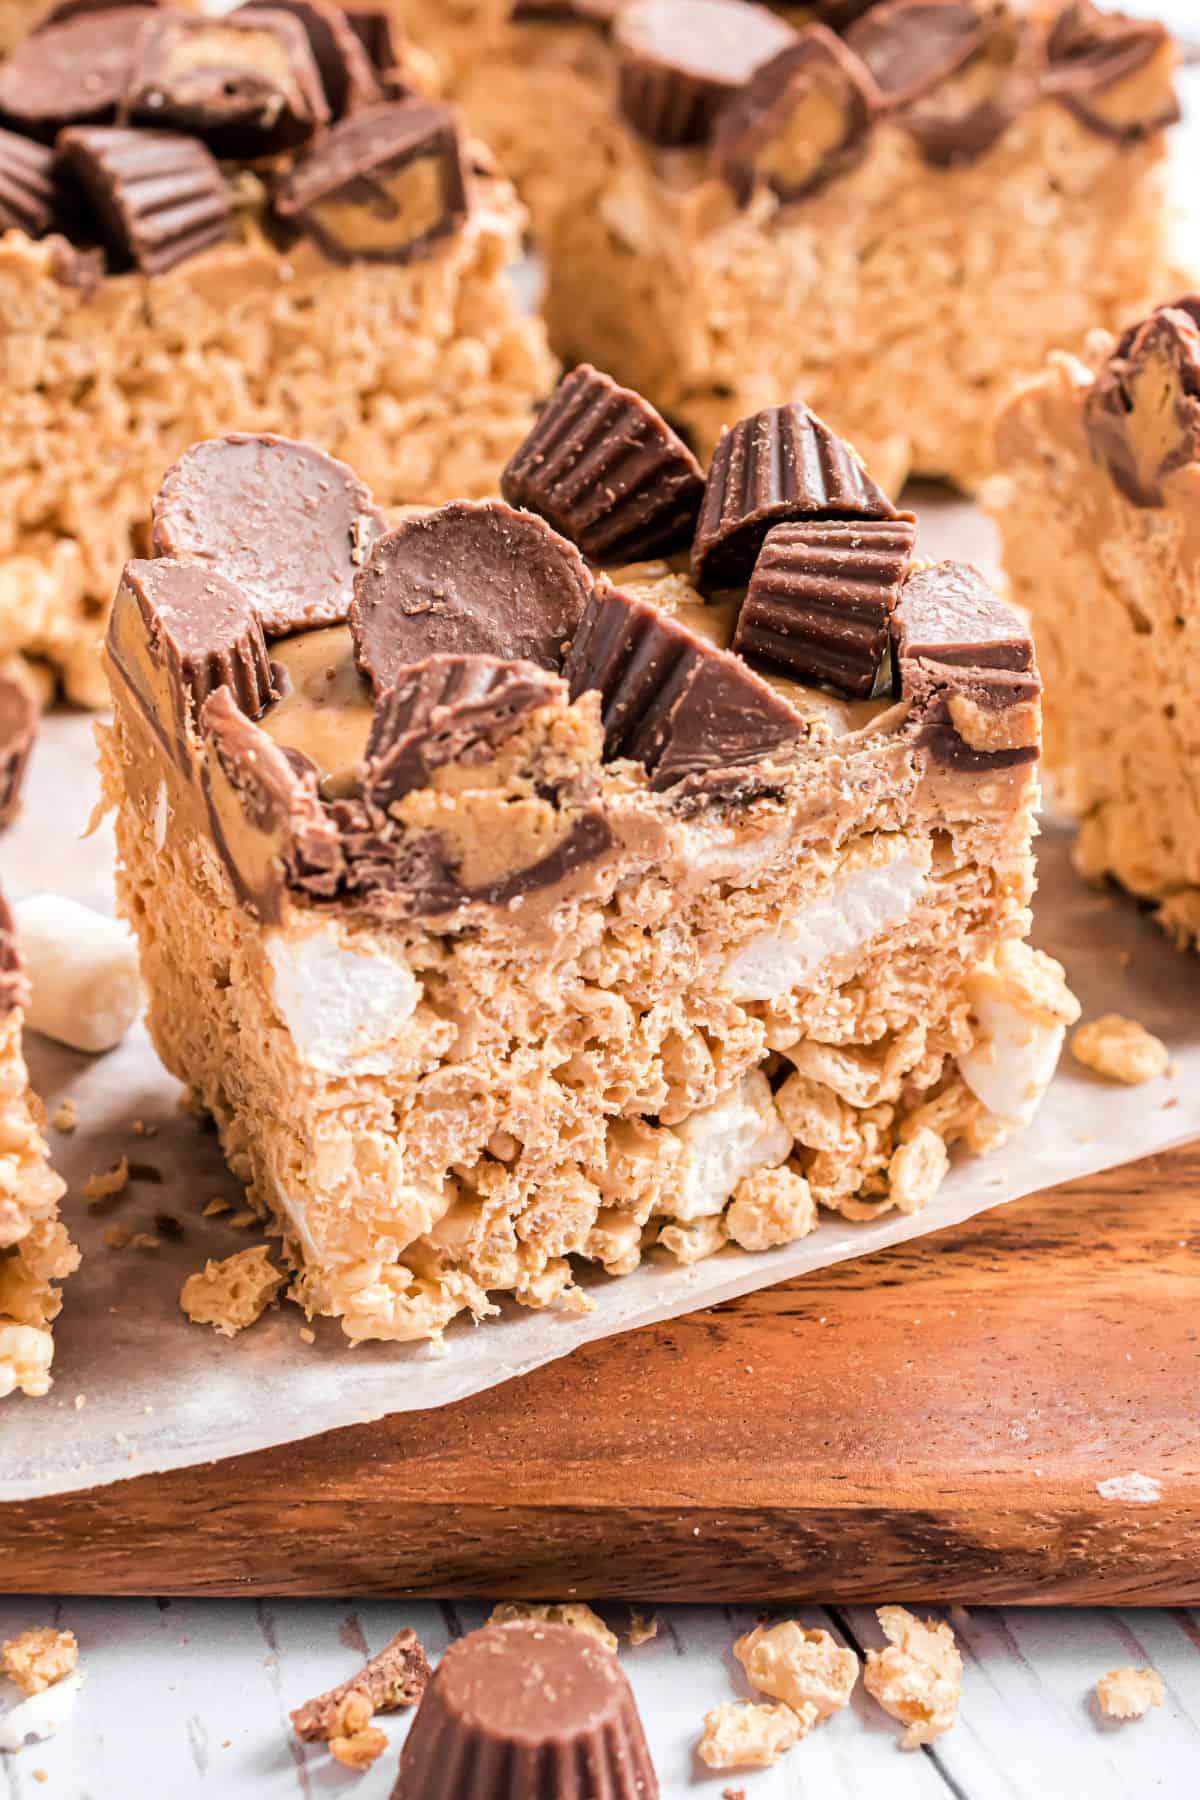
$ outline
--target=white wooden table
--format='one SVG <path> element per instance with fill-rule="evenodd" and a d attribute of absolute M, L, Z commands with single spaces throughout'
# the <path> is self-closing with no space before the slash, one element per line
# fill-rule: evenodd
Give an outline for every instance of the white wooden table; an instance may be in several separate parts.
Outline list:
<path fill-rule="evenodd" d="M 812 1735 L 772 1770 L 713 1776 L 693 1760 L 704 1709 L 746 1692 L 731 1654 L 732 1639 L 760 1616 L 751 1609 L 662 1608 L 657 1639 L 634 1650 L 627 1643 L 627 1608 L 599 1608 L 622 1637 L 621 1658 L 636 1691 L 665 1800 L 720 1796 L 723 1786 L 745 1787 L 747 1800 L 951 1800 L 1195 1800 L 1200 1793 L 1200 1613 L 1182 1611 L 956 1610 L 949 1614 L 967 1665 L 960 1723 L 931 1750 L 906 1754 L 897 1749 L 898 1729 L 859 1688 L 851 1707 Z M 301 1746 L 290 1733 L 287 1710 L 346 1676 L 403 1623 L 416 1627 L 433 1660 L 456 1634 L 483 1623 L 484 1604 L 0 1600 L 0 1636 L 51 1620 L 75 1630 L 87 1676 L 74 1715 L 56 1738 L 0 1758 L 1 1800 L 194 1800 L 312 1800 L 329 1794 L 388 1800 L 408 1715 L 383 1719 L 392 1749 L 364 1776 L 343 1771 L 322 1748 Z M 1156 1666 L 1168 1687 L 1166 1703 L 1143 1720 L 1117 1724 L 1101 1720 L 1090 1693 L 1098 1675 L 1128 1662 Z M 883 1642 L 869 1609 L 793 1614 L 861 1647 Z"/>

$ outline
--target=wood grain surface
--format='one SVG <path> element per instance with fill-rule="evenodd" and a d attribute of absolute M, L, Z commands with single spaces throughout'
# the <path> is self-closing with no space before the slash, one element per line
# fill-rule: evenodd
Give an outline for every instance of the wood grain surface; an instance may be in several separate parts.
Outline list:
<path fill-rule="evenodd" d="M 286 1448 L 61 1498 L 0 1507 L 0 1590 L 33 1593 L 625 1596 L 642 1600 L 851 1601 L 886 1595 L 950 1602 L 1194 1603 L 1200 1600 L 1200 1145 L 997 1209 L 961 1227 L 679 1320 L 586 1347 L 532 1375 L 453 1406 L 324 1435 Z M 1100 1485 L 1137 1474 L 1157 1500 L 1105 1498 Z"/>

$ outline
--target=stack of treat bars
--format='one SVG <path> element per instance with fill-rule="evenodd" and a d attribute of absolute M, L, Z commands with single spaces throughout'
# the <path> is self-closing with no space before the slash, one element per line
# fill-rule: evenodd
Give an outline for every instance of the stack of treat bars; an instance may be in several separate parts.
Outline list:
<path fill-rule="evenodd" d="M 1194 683 L 1180 637 L 1200 620 L 1200 300 L 1176 301 L 1162 192 L 1177 50 L 1164 30 L 1085 3 L 900 0 L 770 8 L 737 0 L 413 0 L 399 18 L 299 0 L 224 15 L 72 0 L 38 16 L 0 64 L 0 260 L 7 495 L 0 546 L 0 819 L 15 812 L 42 701 L 113 705 L 99 731 L 105 799 L 117 818 L 119 905 L 137 933 L 154 1047 L 219 1136 L 282 1265 L 256 1264 L 262 1306 L 280 1289 L 358 1340 L 439 1340 L 452 1321 L 521 1306 L 588 1311 L 597 1279 L 794 1243 L 831 1213 L 856 1222 L 927 1206 L 957 1153 L 985 1153 L 1031 1120 L 1078 1010 L 1057 964 L 1029 947 L 1044 683 L 1050 759 L 1080 820 L 1079 863 L 1153 901 L 1181 940 L 1200 935 L 1200 826 Z M 0 911 L 0 1389 L 47 1390 L 58 1283 L 76 1264 L 21 1056 L 22 935 Z M 964 563 L 929 560 L 899 488 L 911 471 L 979 489 L 1002 523 L 1016 609 Z M 210 1264 L 186 1311 L 231 1332 L 253 1321 L 244 1260 Z M 521 305 L 510 267 L 528 242 L 542 260 L 546 321 Z M 1112 719 L 1116 665 L 1148 704 Z"/>

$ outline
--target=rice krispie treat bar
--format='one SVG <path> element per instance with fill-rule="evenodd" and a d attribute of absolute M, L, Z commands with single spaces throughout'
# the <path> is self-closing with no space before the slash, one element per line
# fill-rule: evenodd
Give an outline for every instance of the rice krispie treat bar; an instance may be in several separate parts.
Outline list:
<path fill-rule="evenodd" d="M 736 0 L 408 0 L 414 32 L 446 54 L 458 93 L 529 204 L 549 275 L 545 309 L 553 343 L 569 361 L 584 355 L 646 394 L 706 452 L 727 422 L 784 397 L 802 398 L 856 445 L 887 492 L 896 493 L 907 473 L 941 476 L 971 490 L 989 470 L 991 414 L 1013 371 L 1035 370 L 1051 347 L 1077 347 L 1090 327 L 1118 328 L 1169 292 L 1164 195 L 1166 128 L 1178 115 L 1172 82 L 1178 53 L 1162 26 L 1101 11 L 1086 0 L 904 0 L 769 8 Z"/>
<path fill-rule="evenodd" d="M 1200 626 L 1200 295 L 1158 309 L 1116 341 L 1096 333 L 1083 360 L 1060 354 L 1016 392 L 998 422 L 997 474 L 984 494 L 1001 530 L 1013 595 L 1032 613 L 1048 678 L 1047 742 L 1057 798 L 1079 821 L 1076 863 L 1091 878 L 1110 876 L 1157 907 L 1160 918 L 1182 945 L 1200 942 L 1200 682 L 1186 645 Z"/>
<path fill-rule="evenodd" d="M 140 5 L 73 11 L 30 36 L 0 66 L 0 316 L 4 321 L 0 387 L 5 423 L 0 459 L 0 659 L 19 651 L 55 664 L 72 699 L 99 704 L 107 696 L 98 653 L 111 594 L 126 559 L 146 547 L 139 534 L 164 461 L 199 438 L 231 429 L 283 428 L 352 458 L 387 505 L 488 493 L 555 375 L 539 322 L 521 315 L 506 270 L 518 250 L 525 215 L 480 148 L 463 137 L 453 111 L 419 94 L 387 31 L 357 30 L 331 0 L 285 0 L 215 19 Z"/>
<path fill-rule="evenodd" d="M 154 505 L 153 558 L 127 565 L 107 638 L 116 717 L 104 754 L 108 798 L 117 809 L 123 907 L 138 931 L 156 1046 L 218 1125 L 231 1165 L 279 1235 L 304 1306 L 340 1317 L 350 1338 L 433 1338 L 461 1311 L 484 1317 L 504 1294 L 530 1306 L 588 1307 L 577 1270 L 629 1273 L 656 1243 L 686 1262 L 731 1243 L 756 1250 L 804 1236 L 825 1207 L 857 1220 L 922 1207 L 938 1188 L 952 1142 L 983 1150 L 1032 1115 L 1074 1008 L 1056 966 L 1027 948 L 1041 687 L 1028 632 L 969 567 L 917 559 L 913 516 L 898 513 L 847 447 L 801 405 L 747 418 L 723 437 L 708 473 L 642 398 L 585 366 L 564 381 L 504 473 L 504 502 L 455 502 L 388 530 L 361 481 L 315 449 L 272 437 L 201 443 L 170 471 Z"/>

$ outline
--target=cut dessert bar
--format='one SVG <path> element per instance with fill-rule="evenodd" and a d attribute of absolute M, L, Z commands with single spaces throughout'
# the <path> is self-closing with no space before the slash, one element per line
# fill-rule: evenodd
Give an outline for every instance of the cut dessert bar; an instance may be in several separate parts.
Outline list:
<path fill-rule="evenodd" d="M 914 558 L 915 529 L 819 418 L 793 404 L 744 420 L 722 439 L 708 473 L 643 399 L 585 365 L 563 381 L 504 474 L 502 502 L 454 502 L 388 530 L 354 474 L 311 448 L 272 437 L 199 444 L 169 472 L 154 507 L 153 558 L 127 565 L 107 638 L 116 717 L 103 756 L 118 829 L 123 907 L 138 931 L 156 1046 L 218 1125 L 230 1163 L 282 1240 L 304 1306 L 340 1317 L 351 1339 L 434 1337 L 459 1312 L 487 1315 L 504 1293 L 530 1306 L 589 1306 L 575 1273 L 588 1263 L 623 1275 L 656 1243 L 686 1262 L 732 1243 L 757 1250 L 805 1235 L 823 1206 L 859 1220 L 923 1206 L 944 1176 L 949 1142 L 984 1149 L 1030 1116 L 1052 1072 L 1072 1004 L 1057 966 L 1027 948 L 1041 686 L 1027 629 L 969 567 Z"/>
<path fill-rule="evenodd" d="M 1160 918 L 1181 944 L 1200 943 L 1200 685 L 1190 646 L 1200 630 L 1200 295 L 1160 308 L 1116 341 L 1096 333 L 1083 360 L 1060 354 L 1016 391 L 998 422 L 997 474 L 984 493 L 1000 527 L 1013 596 L 1032 613 L 1048 681 L 1047 744 L 1056 798 L 1077 818 L 1076 863 L 1090 878 L 1112 877 L 1136 895 L 1156 903 Z"/>
<path fill-rule="evenodd" d="M 55 664 L 72 699 L 99 704 L 107 697 L 98 653 L 109 601 L 125 560 L 145 547 L 139 533 L 164 462 L 199 438 L 230 429 L 284 428 L 352 458 L 387 505 L 487 494 L 555 376 L 540 322 L 522 315 L 507 272 L 519 248 L 525 214 L 480 147 L 462 137 L 453 111 L 416 93 L 385 31 L 374 48 L 385 61 L 376 68 L 350 17 L 326 0 L 301 1 L 210 19 L 141 5 L 74 12 L 30 36 L 0 66 L 0 308 L 5 322 L 0 377 L 5 425 L 0 459 L 0 660 L 19 651 Z"/>
<path fill-rule="evenodd" d="M 1178 116 L 1172 82 L 1178 52 L 1162 26 L 1099 10 L 1087 0 L 1002 5 L 999 0 L 908 0 L 768 8 L 738 0 L 408 0 L 413 32 L 445 54 L 459 96 L 529 204 L 549 275 L 545 310 L 553 343 L 568 361 L 585 356 L 645 393 L 706 452 L 727 422 L 781 398 L 802 398 L 856 445 L 886 490 L 895 494 L 907 473 L 943 476 L 970 490 L 989 471 L 991 413 L 1013 372 L 1036 370 L 1051 347 L 1076 348 L 1091 327 L 1117 328 L 1169 293 L 1164 192 L 1166 127 Z"/>

